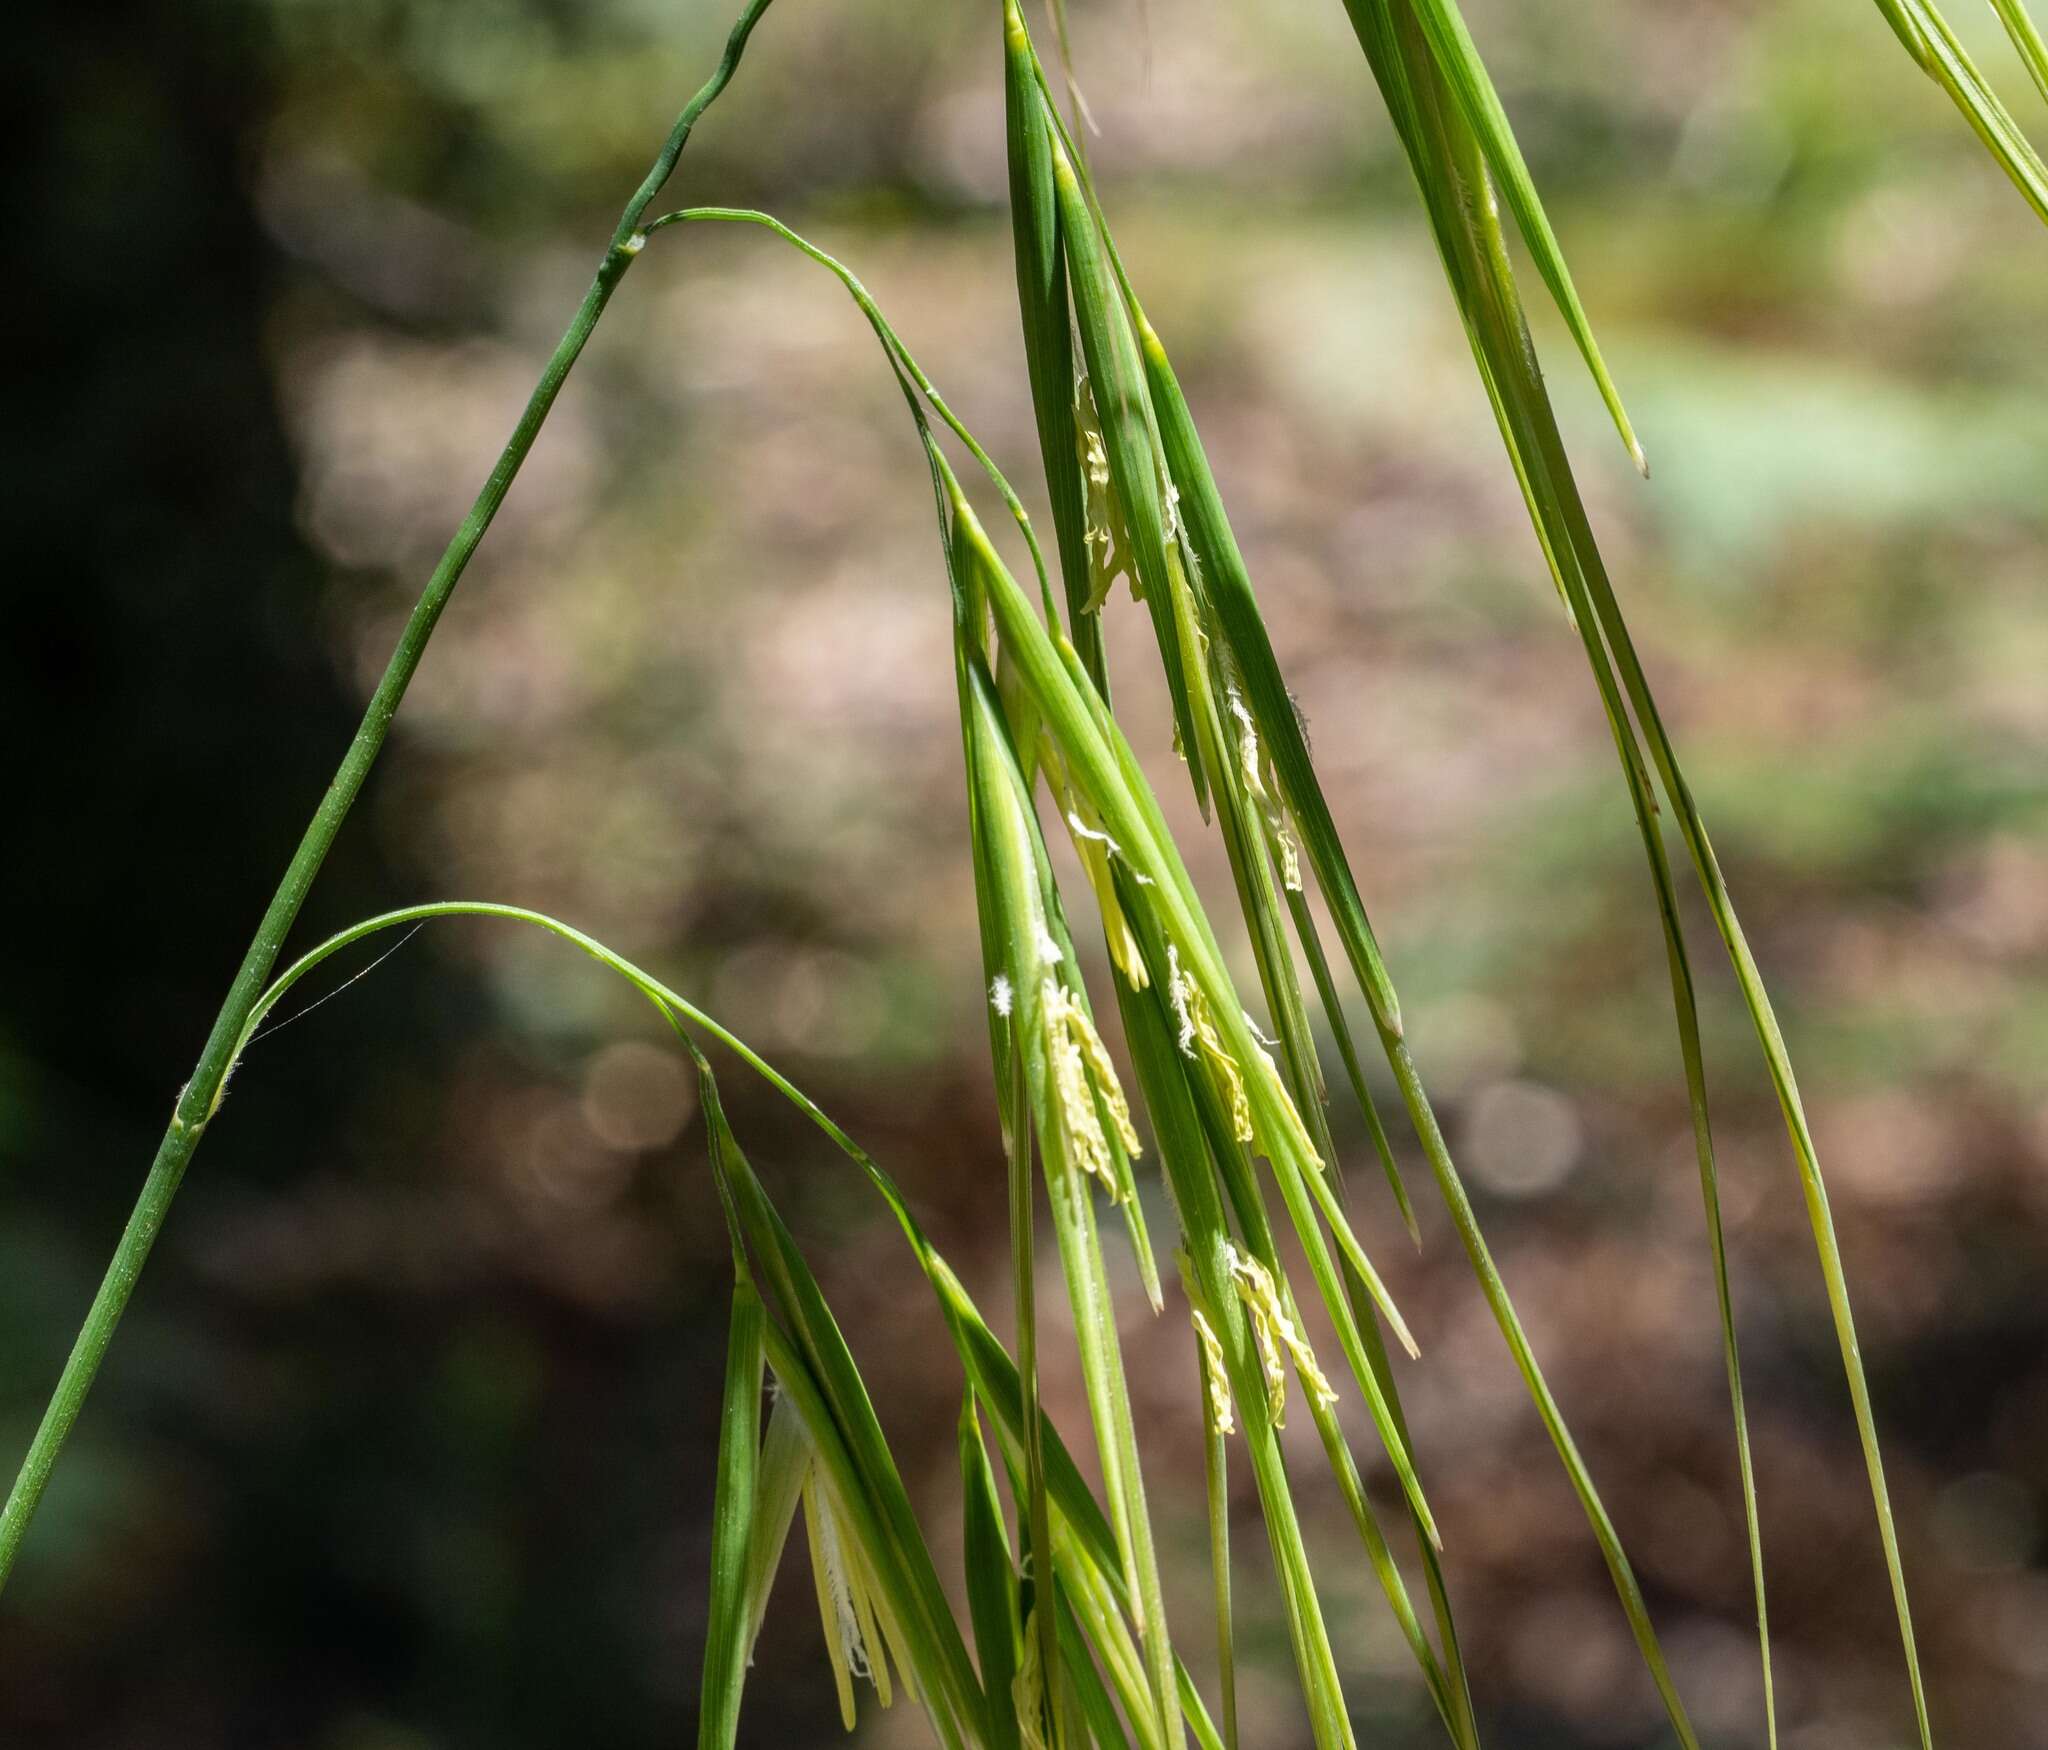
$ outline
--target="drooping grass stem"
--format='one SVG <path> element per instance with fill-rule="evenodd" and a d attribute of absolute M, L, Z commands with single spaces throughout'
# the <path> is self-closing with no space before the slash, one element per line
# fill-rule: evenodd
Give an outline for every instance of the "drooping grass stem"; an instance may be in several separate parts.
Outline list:
<path fill-rule="evenodd" d="M 475 501 L 429 577 L 344 756 L 259 924 L 188 1082 L 181 1091 L 143 1188 L 0 1515 L 0 1589 L 4 1587 L 59 1454 L 75 1422 L 206 1126 L 216 1111 L 249 1019 L 292 926 L 376 759 L 442 613 L 530 452 L 566 380 L 615 291 L 646 241 L 640 221 L 673 170 L 697 120 L 730 82 L 754 27 L 773 0 L 747 0 L 713 73 L 684 107 L 642 182 L 626 205 L 592 279 Z"/>

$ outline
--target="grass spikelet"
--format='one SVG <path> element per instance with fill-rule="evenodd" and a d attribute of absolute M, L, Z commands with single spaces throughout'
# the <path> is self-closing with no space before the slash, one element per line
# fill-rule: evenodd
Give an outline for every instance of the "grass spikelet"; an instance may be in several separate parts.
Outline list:
<path fill-rule="evenodd" d="M 953 481 L 953 527 L 948 549 L 956 603 L 956 660 L 976 856 L 977 898 L 991 977 L 1007 977 L 1014 995 L 1013 1045 L 1040 1149 L 1117 1545 L 1136 1624 L 1143 1630 L 1150 1702 L 1170 1745 L 1181 1740 L 1172 1689 L 1172 1652 L 1111 1299 L 1087 1183 L 1098 1182 L 1123 1209 L 1156 1305 L 1156 1272 L 1129 1174 L 1138 1139 L 1119 1083 L 1086 1008 L 1051 869 L 994 684 L 970 637 L 990 582 L 983 536 Z M 999 1059 L 998 1079 L 1011 1072 Z"/>
<path fill-rule="evenodd" d="M 1016 0 L 1004 0 L 1005 104 L 1008 167 L 1016 274 L 1027 367 L 1069 621 L 1077 648 L 1099 683 L 1103 679 L 1100 627 L 1084 610 L 1092 591 L 1088 521 L 1074 405 L 1076 376 L 1065 258 L 1049 141 L 1050 123 L 1038 93 L 1036 63 Z"/>

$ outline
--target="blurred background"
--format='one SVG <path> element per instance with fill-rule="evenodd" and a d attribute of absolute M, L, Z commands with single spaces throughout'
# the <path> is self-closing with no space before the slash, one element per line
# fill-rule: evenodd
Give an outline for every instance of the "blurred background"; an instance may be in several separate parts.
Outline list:
<path fill-rule="evenodd" d="M 1641 483 L 1556 325 L 1538 314 L 1593 514 L 1787 1027 L 1836 1197 L 1940 1731 L 1951 1745 L 2048 1746 L 2048 237 L 1863 0 L 1679 0 L 1644 9 L 1472 0 L 1470 10 L 1656 470 Z M 0 1449 L 11 1474 L 86 1306 L 177 1088 L 407 607 L 467 504 L 681 98 L 701 80 L 728 23 L 724 0 L 161 0 L 28 10 L 7 63 L 10 845 L 0 875 Z M 693 1734 L 727 1276 L 692 1088 L 642 1006 L 538 935 L 456 923 L 423 932 L 347 994 L 258 1046 L 209 1136 L 0 1608 L 0 1738 L 12 1746 L 308 1746 L 318 1750 L 677 1743 Z M 1401 990 L 1424 1069 L 1510 1283 L 1650 1594 L 1679 1682 L 1716 1746 L 1762 1741 L 1749 1589 L 1703 1225 L 1657 921 L 1584 660 L 1542 568 L 1387 125 L 1336 1 L 1074 0 L 1081 71 L 1116 231 L 1175 351 Z M 440 630 L 378 773 L 308 908 L 300 940 L 422 897 L 526 903 L 558 913 L 670 977 L 784 1065 L 899 1176 L 936 1241 L 992 1308 L 1005 1304 L 1005 1240 L 948 654 L 947 608 L 920 457 L 870 335 L 819 270 L 754 231 L 659 237 L 608 316 Z M 672 185 L 678 200 L 766 204 L 851 261 L 964 416 L 1037 503 L 1037 465 L 1010 276 L 994 7 L 782 0 Z M 1584 1525 L 1415 1152 L 1397 1131 L 1421 1213 L 1419 1257 L 1400 1234 L 1353 1115 L 1336 1105 L 1361 1225 L 1425 1351 L 1403 1376 L 1490 1742 L 1535 1750 L 1668 1742 Z M 1692 919 L 1755 1431 L 1786 1742 L 1793 1750 L 1873 1750 L 1908 1740 L 1911 1715 L 1859 1456 L 1791 1157 L 1730 977 L 1697 910 Z M 950 1575 L 958 1377 L 897 1234 L 842 1161 L 740 1071 L 727 1102 L 845 1320 Z M 1206 1683 L 1209 1644 L 1192 1363 L 1184 1319 L 1151 1319 L 1132 1279 L 1125 1327 L 1181 1640 Z M 1362 1742 L 1441 1741 L 1339 1507 L 1304 1481 Z M 829 1743 L 839 1732 L 816 1614 L 799 1564 L 770 1615 L 742 1724 L 750 1744 Z M 1238 1571 L 1248 1744 L 1306 1743 L 1255 1508 L 1246 1494 Z M 1124 705 L 1199 877 L 1228 895 L 1169 753 L 1143 622 L 1122 593 L 1109 611 Z M 2030 127 L 2040 115 L 1988 12 L 1957 19 Z M 925 1741 L 912 1714 L 863 1713 L 877 1745 Z M 1073 1369 L 1049 1342 L 1054 1409 L 1078 1431 Z"/>

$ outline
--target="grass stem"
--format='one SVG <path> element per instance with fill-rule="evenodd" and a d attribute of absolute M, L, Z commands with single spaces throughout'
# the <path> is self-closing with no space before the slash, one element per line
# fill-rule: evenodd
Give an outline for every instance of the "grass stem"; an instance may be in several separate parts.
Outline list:
<path fill-rule="evenodd" d="M 773 0 L 748 0 L 712 74 L 682 110 L 646 176 L 625 207 L 588 289 L 547 362 L 504 448 L 420 594 L 351 742 L 258 926 L 205 1043 L 193 1074 L 181 1091 L 141 1192 L 0 1515 L 0 1590 L 4 1588 L 55 1464 L 80 1411 L 206 1126 L 217 1110 L 248 1022 L 297 916 L 377 757 L 442 613 L 531 450 L 566 380 L 625 273 L 644 246 L 641 218 L 672 172 L 696 121 L 729 83 L 755 25 Z"/>

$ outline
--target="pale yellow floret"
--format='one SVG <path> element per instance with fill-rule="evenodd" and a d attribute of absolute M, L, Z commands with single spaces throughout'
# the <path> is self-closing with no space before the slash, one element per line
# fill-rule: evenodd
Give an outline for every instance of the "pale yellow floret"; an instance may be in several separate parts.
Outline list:
<path fill-rule="evenodd" d="M 1291 1357 L 1304 1389 L 1316 1402 L 1326 1406 L 1335 1402 L 1338 1395 L 1323 1373 L 1308 1342 L 1290 1314 L 1271 1274 L 1260 1261 L 1231 1246 L 1228 1259 L 1232 1280 L 1250 1318 L 1267 1387 L 1269 1413 L 1276 1428 L 1284 1425 L 1286 1394 L 1285 1357 Z"/>
<path fill-rule="evenodd" d="M 1089 827 L 1076 805 L 1065 810 L 1065 820 L 1078 857 L 1097 901 L 1111 958 L 1132 989 L 1144 989 L 1150 984 L 1140 945 L 1118 899 L 1110 861 L 1122 850 L 1108 833 Z"/>
<path fill-rule="evenodd" d="M 1292 826 L 1284 811 L 1276 809 L 1270 819 L 1274 843 L 1280 867 L 1283 885 L 1287 890 L 1298 893 L 1304 890 L 1300 859 L 1299 843 Z"/>
<path fill-rule="evenodd" d="M 1129 575 L 1134 597 L 1142 596 L 1136 575 L 1130 568 L 1126 540 L 1119 538 L 1126 525 L 1115 491 L 1105 443 L 1089 382 L 1084 375 L 1077 381 L 1075 395 L 1076 445 L 1084 483 L 1084 542 L 1089 553 L 1090 591 L 1083 612 L 1099 611 L 1119 576 Z"/>
<path fill-rule="evenodd" d="M 1285 889 L 1296 892 L 1303 890 L 1298 840 L 1259 740 L 1255 720 L 1234 687 L 1225 692 L 1228 707 L 1237 724 L 1239 764 L 1246 790 L 1257 804 L 1269 830 Z"/>
<path fill-rule="evenodd" d="M 861 1677 L 874 1685 L 880 1706 L 891 1707 L 894 1695 L 885 1645 L 893 1644 L 907 1683 L 909 1667 L 903 1662 L 900 1630 L 825 1472 L 817 1466 L 814 1447 L 804 1461 L 800 1497 L 806 1525 L 812 1572 L 843 1725 L 851 1732 L 856 1724 L 854 1680 Z"/>
<path fill-rule="evenodd" d="M 1240 770 L 1247 792 L 1261 803 L 1266 801 L 1267 793 L 1262 774 L 1262 756 L 1255 721 L 1236 689 L 1232 688 L 1226 691 L 1227 705 L 1238 726 L 1238 746 Z"/>
<path fill-rule="evenodd" d="M 845 1561 L 840 1532 L 828 1495 L 812 1466 L 801 1488 L 814 1581 L 844 1729 L 851 1732 L 856 1724 L 853 1677 L 868 1674 L 869 1662 Z"/>
<path fill-rule="evenodd" d="M 1127 1156 L 1137 1157 L 1142 1151 L 1125 1095 L 1098 1033 L 1076 997 L 1060 982 L 1048 978 L 1043 986 L 1041 1004 L 1045 1019 L 1047 1054 L 1062 1132 L 1078 1167 L 1101 1182 L 1113 1200 L 1121 1198 L 1123 1191 L 1100 1116 L 1105 1110 Z"/>
<path fill-rule="evenodd" d="M 1309 1134 L 1292 1097 L 1271 1055 L 1261 1049 L 1258 1054 L 1267 1082 L 1280 1112 L 1284 1126 L 1299 1159 L 1318 1172 L 1324 1171 L 1324 1163 Z M 1271 1159 L 1270 1146 L 1266 1151 Z"/>
<path fill-rule="evenodd" d="M 1183 1054 L 1192 1057 L 1198 1053 L 1209 1062 L 1221 1083 L 1230 1107 L 1233 1133 L 1239 1141 L 1250 1142 L 1253 1138 L 1250 1106 L 1240 1068 L 1219 1039 L 1206 1001 L 1195 981 L 1181 969 L 1177 948 L 1169 944 L 1169 1001 L 1179 1026 L 1178 1044 Z"/>

